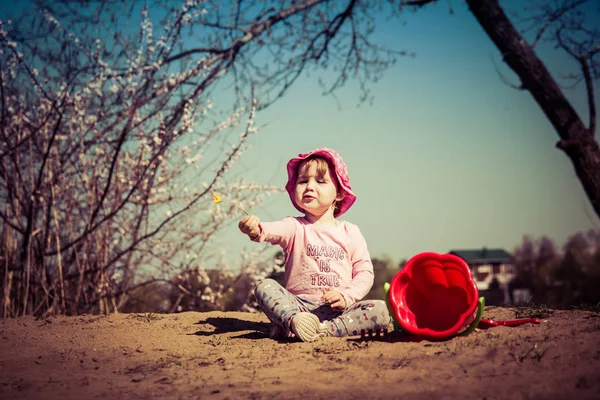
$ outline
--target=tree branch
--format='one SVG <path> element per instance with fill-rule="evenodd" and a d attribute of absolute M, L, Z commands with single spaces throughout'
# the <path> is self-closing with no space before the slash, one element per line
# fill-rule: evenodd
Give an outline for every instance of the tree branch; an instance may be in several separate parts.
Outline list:
<path fill-rule="evenodd" d="M 589 124 L 588 129 L 591 135 L 594 136 L 596 128 L 596 116 L 595 97 L 593 84 L 593 80 L 587 60 L 591 58 L 590 53 L 586 55 L 582 55 L 578 54 L 565 43 L 562 37 L 562 28 L 556 31 L 556 38 L 557 42 L 562 49 L 580 64 L 586 88 L 588 102 L 589 120 Z"/>
<path fill-rule="evenodd" d="M 560 138 L 557 147 L 563 149 L 572 162 L 576 173 L 597 215 L 600 216 L 600 149 L 593 136 L 585 126 L 572 106 L 562 92 L 546 67 L 508 19 L 496 0 L 467 0 L 470 10 L 484 30 L 500 51 L 509 67 L 520 77 L 523 87 L 529 91 L 555 129 Z"/>
<path fill-rule="evenodd" d="M 400 4 L 402 6 L 411 6 L 422 7 L 428 4 L 434 3 L 438 1 L 439 0 L 404 0 L 406 1 L 401 1 Z"/>
<path fill-rule="evenodd" d="M 589 0 L 580 0 L 573 3 L 566 5 L 558 10 L 552 12 L 548 17 L 544 25 L 539 29 L 533 42 L 531 46 L 534 48 L 542 37 L 544 33 L 552 24 L 558 20 L 563 16 L 570 11 L 587 2 Z"/>
<path fill-rule="evenodd" d="M 595 96 L 593 84 L 593 80 L 591 74 L 587 56 L 581 56 L 577 59 L 580 62 L 583 73 L 587 94 L 588 104 L 589 120 L 589 124 L 588 129 L 590 134 L 594 137 L 596 130 L 596 111 Z"/>

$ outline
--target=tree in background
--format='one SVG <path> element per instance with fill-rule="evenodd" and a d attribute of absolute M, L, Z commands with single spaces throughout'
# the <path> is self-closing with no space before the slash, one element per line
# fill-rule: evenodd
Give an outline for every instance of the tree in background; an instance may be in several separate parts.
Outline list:
<path fill-rule="evenodd" d="M 399 267 L 394 265 L 393 261 L 388 257 L 384 257 L 382 258 L 373 258 L 374 282 L 372 287 L 368 294 L 365 297 L 365 299 L 385 299 L 386 293 L 385 294 L 384 284 L 389 283 L 400 269 Z"/>
<path fill-rule="evenodd" d="M 242 207 L 253 207 L 275 189 L 226 177 L 246 148 L 248 137 L 258 131 L 254 124 L 255 111 L 280 97 L 306 67 L 326 67 L 334 57 L 339 64 L 339 78 L 327 88 L 333 91 L 352 76 L 364 83 L 374 79 L 393 61 L 393 53 L 373 47 L 368 40 L 372 18 L 368 6 L 356 1 L 334 5 L 324 1 L 285 2 L 155 1 L 39 1 L 23 8 L 21 14 L 0 23 L 0 177 L 2 257 L 3 316 L 116 311 L 127 301 L 128 292 L 142 283 L 169 280 L 178 272 L 203 268 L 209 257 L 205 246 L 236 209 L 224 205 L 212 206 L 210 199 L 215 193 Z M 229 116 L 218 113 L 211 100 L 218 80 L 225 80 L 236 89 L 236 106 Z"/>
<path fill-rule="evenodd" d="M 523 2 L 522 15 L 517 17 L 518 23 L 524 26 L 523 34 L 532 34 L 532 40 L 528 41 L 509 19 L 497 0 L 466 0 L 469 9 L 487 35 L 495 44 L 507 65 L 518 75 L 521 84 L 512 86 L 520 90 L 529 91 L 556 131 L 560 139 L 555 146 L 565 153 L 572 163 L 576 174 L 597 216 L 600 217 L 600 148 L 595 138 L 596 128 L 596 100 L 594 90 L 594 84 L 600 76 L 600 31 L 598 27 L 598 9 L 591 13 L 584 11 L 584 7 L 594 3 L 589 0 L 575 0 L 541 1 L 535 4 Z M 586 90 L 589 119 L 587 127 L 535 51 L 540 42 L 546 42 L 561 50 L 576 63 L 578 69 L 572 72 L 568 78 L 576 84 L 583 84 Z M 420 7 L 438 2 L 438 0 L 408 0 L 403 3 Z"/>
<path fill-rule="evenodd" d="M 518 287 L 529 287 L 533 286 L 533 277 L 535 273 L 536 263 L 536 247 L 531 237 L 527 236 L 524 236 L 520 247 L 518 247 L 514 250 L 513 255 L 516 275 L 515 284 Z"/>
<path fill-rule="evenodd" d="M 554 274 L 558 267 L 560 256 L 555 244 L 553 240 L 543 235 L 537 242 L 537 250 L 535 258 L 535 271 L 532 282 L 534 290 L 533 297 L 540 298 L 548 298 L 547 288 L 552 284 Z"/>
<path fill-rule="evenodd" d="M 600 294 L 597 289 L 600 284 L 600 265 L 599 261 L 600 245 L 598 238 L 599 232 L 591 230 L 587 232 L 579 232 L 571 236 L 564 245 L 561 252 L 557 251 L 554 242 L 545 236 L 534 242 L 530 236 L 525 236 L 520 246 L 515 249 L 513 254 L 516 276 L 511 284 L 512 288 L 526 288 L 532 291 L 532 303 L 542 303 L 555 307 L 564 308 L 581 304 L 600 304 Z"/>
<path fill-rule="evenodd" d="M 553 275 L 553 278 L 563 286 L 562 294 L 562 299 L 560 299 L 561 306 L 564 307 L 580 302 L 584 289 L 584 283 L 588 270 L 590 266 L 592 250 L 591 245 L 588 241 L 585 234 L 579 232 L 569 238 L 563 248 L 563 257 Z"/>

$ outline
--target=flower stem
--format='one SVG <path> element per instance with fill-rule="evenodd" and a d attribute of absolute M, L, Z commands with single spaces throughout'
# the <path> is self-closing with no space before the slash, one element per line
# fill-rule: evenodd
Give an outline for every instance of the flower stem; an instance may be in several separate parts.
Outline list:
<path fill-rule="evenodd" d="M 244 214 L 249 215 L 247 212 L 238 206 L 234 204 L 230 203 L 228 203 L 232 205 L 244 213 Z"/>
<path fill-rule="evenodd" d="M 223 201 L 221 200 L 220 202 L 228 204 L 236 208 L 244 213 L 244 214 L 249 215 L 245 210 L 235 204 L 234 204 L 230 202 Z"/>

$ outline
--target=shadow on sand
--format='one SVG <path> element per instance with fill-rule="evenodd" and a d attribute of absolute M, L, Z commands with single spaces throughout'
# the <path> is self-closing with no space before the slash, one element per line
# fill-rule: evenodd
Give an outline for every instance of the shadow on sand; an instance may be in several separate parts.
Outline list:
<path fill-rule="evenodd" d="M 261 339 L 268 338 L 268 333 L 269 327 L 268 323 L 262 322 L 256 322 L 230 317 L 210 317 L 205 320 L 198 321 L 195 325 L 210 325 L 216 328 L 212 331 L 198 331 L 192 334 L 199 336 L 212 336 L 216 334 L 223 334 L 244 331 L 244 333 L 232 338 Z M 246 331 L 253 331 L 251 332 L 245 332 Z"/>
<path fill-rule="evenodd" d="M 196 331 L 192 335 L 201 336 L 210 336 L 238 332 L 244 332 L 231 338 L 249 339 L 253 340 L 262 339 L 268 339 L 269 323 L 265 322 L 254 322 L 232 317 L 210 317 L 205 320 L 197 321 L 195 325 L 210 325 L 216 329 L 209 331 Z M 376 334 L 351 337 L 345 338 L 349 342 L 353 342 L 357 343 L 369 341 L 388 342 L 394 343 L 399 342 L 418 342 L 425 341 L 434 342 L 436 341 L 413 336 L 401 331 L 392 331 L 385 334 L 377 335 Z M 296 342 L 297 340 L 293 338 L 284 338 L 275 341 L 282 343 Z"/>

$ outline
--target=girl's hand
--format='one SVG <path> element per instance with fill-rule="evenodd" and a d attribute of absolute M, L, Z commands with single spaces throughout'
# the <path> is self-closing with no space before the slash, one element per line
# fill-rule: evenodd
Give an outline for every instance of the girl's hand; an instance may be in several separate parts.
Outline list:
<path fill-rule="evenodd" d="M 245 217 L 239 222 L 238 226 L 241 232 L 249 236 L 253 240 L 257 238 L 260 234 L 260 227 L 259 225 L 260 221 L 258 217 L 251 215 Z"/>
<path fill-rule="evenodd" d="M 340 310 L 344 310 L 346 307 L 346 302 L 342 294 L 336 291 L 331 290 L 324 293 L 322 297 L 323 301 L 328 302 L 332 308 Z"/>

